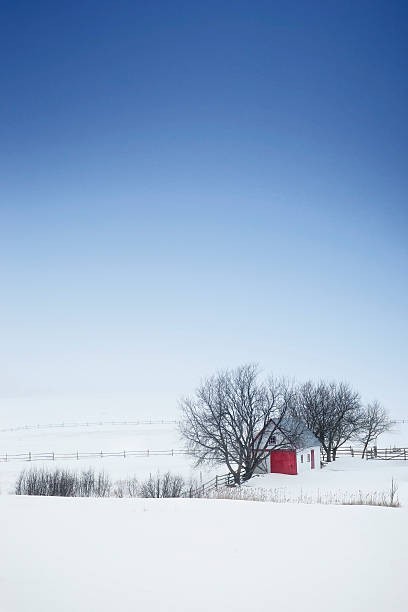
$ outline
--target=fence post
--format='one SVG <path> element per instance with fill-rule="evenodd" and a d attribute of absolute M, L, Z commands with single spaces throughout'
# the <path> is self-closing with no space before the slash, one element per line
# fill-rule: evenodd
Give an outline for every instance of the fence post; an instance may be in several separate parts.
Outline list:
<path fill-rule="evenodd" d="M 352 447 L 350 447 L 351 455 L 353 458 L 354 456 L 354 451 Z"/>
<path fill-rule="evenodd" d="M 218 477 L 216 474 L 215 481 L 215 487 L 217 490 L 218 484 Z"/>
<path fill-rule="evenodd" d="M 76 459 L 78 460 L 79 459 L 79 455 L 77 450 L 76 455 Z"/>
<path fill-rule="evenodd" d="M 126 454 L 124 449 L 123 453 L 123 457 L 126 458 Z"/>
<path fill-rule="evenodd" d="M 31 461 L 31 452 L 29 452 L 28 455 L 29 459 L 28 457 L 28 460 Z"/>
<path fill-rule="evenodd" d="M 101 449 L 100 457 L 102 458 L 103 457 L 103 453 Z"/>

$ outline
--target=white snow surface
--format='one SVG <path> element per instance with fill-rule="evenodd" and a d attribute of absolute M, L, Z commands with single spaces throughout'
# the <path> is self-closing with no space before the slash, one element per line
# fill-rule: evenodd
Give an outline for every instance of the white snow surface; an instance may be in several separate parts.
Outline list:
<path fill-rule="evenodd" d="M 178 500 L 43 498 L 7 495 L 21 469 L 42 463 L 0 462 L 0 544 L 0 612 L 110 612 L 114 609 L 150 612 L 216 612 L 253 610 L 262 607 L 284 610 L 288 612 L 311 611 L 330 602 L 331 612 L 389 610 L 400 612 L 408 610 L 406 576 L 408 565 L 408 461 L 369 461 L 344 456 L 322 470 L 310 471 L 294 476 L 271 474 L 253 478 L 246 486 L 280 490 L 294 499 L 302 493 L 313 497 L 316 493 L 388 492 L 392 477 L 397 481 L 401 508 L 214 500 Z M 103 451 L 181 448 L 175 425 L 99 426 L 77 428 L 20 430 L 0 433 L 0 452 L 51 451 Z M 79 470 L 91 465 L 106 472 L 114 479 L 136 474 L 140 478 L 156 470 L 178 472 L 187 476 L 194 471 L 187 456 L 164 457 L 111 458 L 46 462 L 46 466 L 63 466 Z M 221 466 L 214 471 L 222 474 L 226 470 Z"/>
<path fill-rule="evenodd" d="M 303 495 L 316 499 L 319 494 L 323 497 L 327 495 L 341 498 L 354 495 L 358 495 L 360 491 L 364 495 L 379 493 L 384 493 L 388 495 L 393 478 L 398 488 L 397 493 L 399 501 L 403 506 L 408 508 L 408 461 L 363 460 L 356 457 L 340 457 L 334 462 L 325 466 L 322 470 L 309 470 L 295 476 L 280 474 L 268 474 L 253 477 L 245 486 L 249 487 L 272 490 L 278 493 L 277 498 L 283 497 L 296 500 Z"/>
<path fill-rule="evenodd" d="M 367 612 L 386 610 L 405 612 L 408 608 L 408 591 L 406 587 L 408 539 L 406 510 L 388 508 L 283 504 L 218 500 L 183 500 L 91 499 L 15 497 L 3 495 L 0 499 L 1 554 L 0 559 L 1 612 L 110 612 L 114 610 L 142 610 L 146 612 L 216 612 L 253 610 L 260 608 L 307 612 L 330 603 L 331 612 L 342 612 L 346 609 Z"/>
<path fill-rule="evenodd" d="M 385 433 L 380 435 L 377 440 L 377 444 L 378 448 L 399 447 L 408 447 L 408 419 L 404 422 L 398 422 L 394 423 L 391 430 Z"/>

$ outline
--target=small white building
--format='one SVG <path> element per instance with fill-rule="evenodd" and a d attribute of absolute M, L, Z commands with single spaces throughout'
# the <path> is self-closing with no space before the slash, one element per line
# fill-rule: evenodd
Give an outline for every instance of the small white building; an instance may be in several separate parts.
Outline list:
<path fill-rule="evenodd" d="M 320 442 L 297 418 L 286 418 L 278 422 L 271 420 L 264 432 L 261 439 L 257 441 L 257 451 L 267 455 L 258 467 L 255 473 L 276 473 L 296 475 L 305 471 L 321 468 L 320 457 Z"/>

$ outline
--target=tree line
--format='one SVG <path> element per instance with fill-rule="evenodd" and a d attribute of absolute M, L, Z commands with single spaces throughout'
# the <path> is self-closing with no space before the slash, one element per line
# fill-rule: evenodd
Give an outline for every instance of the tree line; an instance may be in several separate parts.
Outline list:
<path fill-rule="evenodd" d="M 275 432 L 281 431 L 283 424 L 293 423 L 290 433 L 291 444 L 296 447 L 301 441 L 305 429 L 311 431 L 319 441 L 324 450 L 328 461 L 335 461 L 338 449 L 347 442 L 358 441 L 363 447 L 363 459 L 367 448 L 380 434 L 390 429 L 391 422 L 384 407 L 376 400 L 364 405 L 359 392 L 352 388 L 348 383 L 322 380 L 299 383 L 283 378 L 268 377 L 262 379 L 257 364 L 246 364 L 233 369 L 225 370 L 203 380 L 192 397 L 183 398 L 180 403 L 182 414 L 180 432 L 197 464 L 210 463 L 225 464 L 237 483 L 251 478 L 257 468 L 265 459 L 270 451 L 270 440 Z M 282 448 L 288 443 L 276 435 L 276 448 Z"/>

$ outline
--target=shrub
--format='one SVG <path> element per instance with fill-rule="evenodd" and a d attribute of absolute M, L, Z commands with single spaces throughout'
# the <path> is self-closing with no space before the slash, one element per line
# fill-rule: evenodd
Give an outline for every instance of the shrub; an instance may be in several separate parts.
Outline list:
<path fill-rule="evenodd" d="M 185 491 L 186 485 L 185 481 L 182 476 L 169 473 L 171 472 L 167 472 L 161 476 L 159 472 L 154 476 L 150 475 L 148 479 L 141 483 L 140 488 L 140 493 L 141 497 L 150 498 L 173 498 L 182 497 Z"/>
<path fill-rule="evenodd" d="M 75 475 L 66 470 L 56 469 L 52 471 L 44 469 L 33 468 L 27 471 L 23 470 L 18 477 L 15 488 L 15 493 L 18 495 L 58 496 L 62 496 L 66 497 L 75 495 Z"/>
<path fill-rule="evenodd" d="M 20 495 L 54 496 L 69 497 L 106 497 L 110 496 L 112 487 L 110 479 L 102 472 L 95 475 L 94 470 L 90 469 L 79 474 L 63 469 L 58 468 L 53 470 L 42 468 L 33 468 L 29 470 L 23 470 L 18 477 L 15 486 L 15 494 Z"/>
<path fill-rule="evenodd" d="M 136 477 L 123 480 L 116 481 L 113 490 L 113 495 L 118 498 L 131 497 L 140 497 L 140 485 Z"/>

